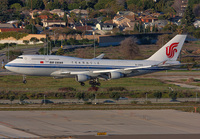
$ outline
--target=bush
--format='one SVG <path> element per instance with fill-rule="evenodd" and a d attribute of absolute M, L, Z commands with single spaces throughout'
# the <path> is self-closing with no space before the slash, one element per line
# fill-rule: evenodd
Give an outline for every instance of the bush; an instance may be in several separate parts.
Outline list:
<path fill-rule="evenodd" d="M 91 102 L 84 102 L 85 105 L 91 105 L 93 103 Z"/>
<path fill-rule="evenodd" d="M 150 101 L 146 101 L 143 103 L 148 105 L 153 103 Z"/>
<path fill-rule="evenodd" d="M 65 92 L 76 91 L 76 89 L 72 87 L 65 87 L 63 88 L 59 88 L 58 91 Z"/>
<path fill-rule="evenodd" d="M 111 87 L 107 88 L 107 91 L 126 91 L 128 90 L 124 87 Z"/>
<path fill-rule="evenodd" d="M 119 100 L 120 96 L 119 92 L 113 92 L 110 94 L 110 98 L 114 99 L 115 100 Z"/>

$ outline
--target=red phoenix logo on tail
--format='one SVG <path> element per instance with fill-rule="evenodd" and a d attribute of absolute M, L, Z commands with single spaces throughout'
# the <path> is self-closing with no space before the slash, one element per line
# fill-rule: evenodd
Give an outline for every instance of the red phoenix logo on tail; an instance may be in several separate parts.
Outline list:
<path fill-rule="evenodd" d="M 166 54 L 168 58 L 173 58 L 175 54 L 177 51 L 176 47 L 177 47 L 179 43 L 172 43 L 171 45 L 166 47 Z"/>

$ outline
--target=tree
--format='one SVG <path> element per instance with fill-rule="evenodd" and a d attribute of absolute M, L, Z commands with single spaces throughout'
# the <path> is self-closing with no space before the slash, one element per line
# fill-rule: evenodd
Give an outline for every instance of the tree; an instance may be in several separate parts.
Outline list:
<path fill-rule="evenodd" d="M 71 39 L 70 37 L 69 42 L 71 45 L 75 45 L 78 41 L 76 39 L 72 38 Z"/>
<path fill-rule="evenodd" d="M 82 98 L 82 93 L 78 92 L 77 92 L 75 96 L 75 98 L 77 98 L 79 100 L 83 99 Z"/>
<path fill-rule="evenodd" d="M 200 4 L 199 4 L 195 6 L 193 10 L 194 13 L 196 17 L 200 17 Z"/>
<path fill-rule="evenodd" d="M 194 21 L 195 21 L 195 17 L 193 11 L 192 12 L 192 7 L 189 5 L 188 5 L 185 12 L 183 17 L 182 20 L 182 24 L 185 24 L 186 27 L 191 26 L 192 26 Z"/>
<path fill-rule="evenodd" d="M 68 4 L 65 0 L 61 5 L 61 9 L 65 11 L 68 11 Z"/>
<path fill-rule="evenodd" d="M 68 18 L 65 12 L 64 15 L 63 20 L 65 21 L 66 25 L 67 27 L 68 25 Z"/>
<path fill-rule="evenodd" d="M 152 95 L 154 95 L 155 98 L 156 96 L 156 101 L 157 103 L 158 99 L 162 98 L 162 92 L 156 92 Z"/>
<path fill-rule="evenodd" d="M 95 94 L 94 93 L 90 93 L 89 96 L 89 100 L 90 98 L 91 102 L 95 99 Z"/>
<path fill-rule="evenodd" d="M 35 43 L 39 42 L 39 39 L 35 38 L 37 37 L 32 37 L 30 40 L 31 43 L 32 41 L 35 46 Z"/>
<path fill-rule="evenodd" d="M 173 91 L 169 93 L 169 97 L 171 97 L 171 99 L 175 101 L 177 98 L 177 92 L 173 92 Z"/>
<path fill-rule="evenodd" d="M 140 53 L 140 51 L 138 45 L 136 43 L 137 40 L 135 38 L 131 37 L 127 38 L 121 42 L 121 44 L 119 48 L 122 55 L 127 59 L 132 59 L 139 55 Z"/>
<path fill-rule="evenodd" d="M 26 99 L 28 99 L 27 95 L 25 94 L 21 94 L 19 99 L 20 101 L 21 102 Z"/>
<path fill-rule="evenodd" d="M 0 0 L 0 13 L 6 13 L 7 9 L 8 9 L 8 0 Z"/>
<path fill-rule="evenodd" d="M 9 98 L 11 102 L 11 105 L 13 100 L 14 102 L 15 97 L 16 96 L 13 95 L 9 96 Z"/>
<path fill-rule="evenodd" d="M 57 55 L 63 55 L 65 53 L 63 49 L 61 48 L 59 48 L 56 54 Z"/>
<path fill-rule="evenodd" d="M 15 3 L 11 5 L 10 8 L 17 10 L 15 11 L 20 11 L 22 7 L 19 3 Z"/>
<path fill-rule="evenodd" d="M 31 9 L 44 9 L 44 5 L 42 0 L 27 0 L 27 7 Z"/>
<path fill-rule="evenodd" d="M 45 7 L 45 10 L 47 8 L 48 0 L 43 0 L 43 3 Z"/>
<path fill-rule="evenodd" d="M 23 44 L 24 42 L 26 46 L 27 45 L 29 44 L 29 40 L 23 40 Z"/>
<path fill-rule="evenodd" d="M 25 32 L 32 34 L 37 34 L 37 28 L 32 24 L 28 24 L 30 25 L 26 25 L 25 28 Z"/>

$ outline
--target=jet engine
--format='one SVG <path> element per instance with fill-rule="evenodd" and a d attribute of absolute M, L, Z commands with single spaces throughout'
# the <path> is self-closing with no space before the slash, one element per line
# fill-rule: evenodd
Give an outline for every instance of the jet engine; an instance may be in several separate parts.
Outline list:
<path fill-rule="evenodd" d="M 124 74 L 120 72 L 111 72 L 109 75 L 109 79 L 118 79 L 125 76 L 124 75 Z"/>
<path fill-rule="evenodd" d="M 76 81 L 80 82 L 84 82 L 91 79 L 91 77 L 87 75 L 81 74 L 75 76 Z"/>

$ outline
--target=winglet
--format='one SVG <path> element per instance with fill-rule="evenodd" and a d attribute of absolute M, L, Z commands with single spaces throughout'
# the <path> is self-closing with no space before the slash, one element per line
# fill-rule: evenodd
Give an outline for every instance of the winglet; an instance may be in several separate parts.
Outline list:
<path fill-rule="evenodd" d="M 101 54 L 95 58 L 93 59 L 102 59 L 103 58 L 105 54 L 103 53 Z"/>

